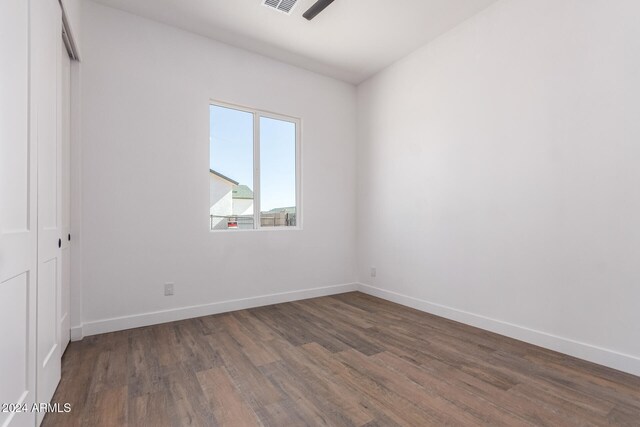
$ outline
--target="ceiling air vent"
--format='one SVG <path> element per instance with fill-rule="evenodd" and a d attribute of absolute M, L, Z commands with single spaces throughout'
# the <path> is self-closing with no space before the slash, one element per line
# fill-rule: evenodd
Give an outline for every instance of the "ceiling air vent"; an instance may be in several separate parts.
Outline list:
<path fill-rule="evenodd" d="M 291 13 L 294 7 L 298 0 L 264 0 L 263 5 L 277 10 L 284 13 L 289 14 Z"/>

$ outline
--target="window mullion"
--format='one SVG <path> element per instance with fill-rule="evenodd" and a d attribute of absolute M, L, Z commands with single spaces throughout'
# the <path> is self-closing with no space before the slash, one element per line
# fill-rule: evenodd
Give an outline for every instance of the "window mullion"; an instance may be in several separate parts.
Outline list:
<path fill-rule="evenodd" d="M 260 136 L 260 117 L 258 113 L 254 112 L 253 114 L 254 118 L 253 152 L 254 154 L 254 184 L 254 229 L 261 229 L 260 210 Z"/>

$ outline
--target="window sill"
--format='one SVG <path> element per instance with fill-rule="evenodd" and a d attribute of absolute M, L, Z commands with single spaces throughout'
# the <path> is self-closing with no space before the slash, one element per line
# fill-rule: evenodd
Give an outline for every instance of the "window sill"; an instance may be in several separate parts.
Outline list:
<path fill-rule="evenodd" d="M 301 231 L 304 229 L 301 227 L 265 227 L 257 229 L 241 229 L 229 230 L 231 229 L 223 230 L 210 230 L 209 233 L 219 234 L 217 233 L 226 234 L 258 232 L 273 232 L 278 231 L 278 232 L 282 231 L 287 232 Z"/>

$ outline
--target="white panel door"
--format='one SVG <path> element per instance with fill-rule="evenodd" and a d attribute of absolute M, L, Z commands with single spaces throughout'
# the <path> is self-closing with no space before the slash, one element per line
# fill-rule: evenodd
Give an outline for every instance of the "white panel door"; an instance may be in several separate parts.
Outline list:
<path fill-rule="evenodd" d="M 70 121 L 71 111 L 70 107 L 71 89 L 71 63 L 62 38 L 60 38 L 61 60 L 61 68 L 59 89 L 60 121 L 59 119 L 62 155 L 61 162 L 61 211 L 62 237 L 61 260 L 61 291 L 60 320 L 60 344 L 62 354 L 70 341 L 70 247 L 71 242 L 70 219 Z"/>
<path fill-rule="evenodd" d="M 36 394 L 35 356 L 36 352 L 36 253 L 37 249 L 36 186 L 36 146 L 29 141 L 29 67 L 28 56 L 29 2 L 25 0 L 0 0 L 0 55 L 2 62 L 0 69 L 0 403 L 31 406 L 35 402 Z M 0 412 L 0 427 L 34 426 L 35 422 L 35 413 Z"/>
<path fill-rule="evenodd" d="M 32 131 L 37 141 L 38 159 L 38 210 L 37 323 L 37 400 L 42 403 L 50 401 L 60 379 L 61 370 L 60 326 L 61 276 L 61 245 L 62 241 L 61 226 L 61 144 L 59 119 L 59 91 L 61 55 L 61 10 L 57 0 L 31 0 L 31 96 L 31 105 Z M 44 413 L 37 413 L 38 423 L 43 417 Z"/>

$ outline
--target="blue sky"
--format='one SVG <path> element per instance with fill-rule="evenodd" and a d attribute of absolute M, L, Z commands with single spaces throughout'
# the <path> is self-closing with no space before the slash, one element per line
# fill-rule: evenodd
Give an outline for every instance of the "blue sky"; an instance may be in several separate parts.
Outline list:
<path fill-rule="evenodd" d="M 260 117 L 261 194 L 261 212 L 275 208 L 295 206 L 295 123 Z M 210 108 L 210 168 L 253 189 L 253 114 L 213 105 Z"/>

